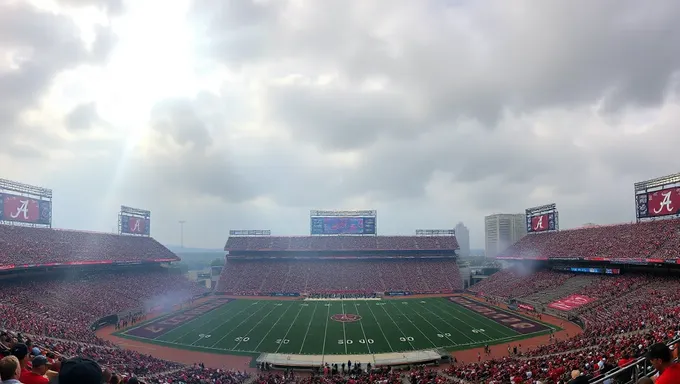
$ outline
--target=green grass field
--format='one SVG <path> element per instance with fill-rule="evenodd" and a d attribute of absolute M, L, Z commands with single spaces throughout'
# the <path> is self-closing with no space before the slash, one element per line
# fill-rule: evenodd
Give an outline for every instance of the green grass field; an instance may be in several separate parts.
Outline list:
<path fill-rule="evenodd" d="M 234 300 L 224 303 L 219 301 L 204 309 L 179 311 L 129 328 L 115 334 L 123 337 L 180 348 L 220 353 L 259 353 L 264 352 L 294 354 L 368 354 L 440 348 L 451 350 L 467 349 L 488 344 L 492 345 L 545 334 L 556 327 L 541 323 L 541 332 L 521 333 L 484 315 L 443 298 L 428 299 L 333 301 L 316 301 Z M 516 317 L 516 313 L 504 312 Z"/>

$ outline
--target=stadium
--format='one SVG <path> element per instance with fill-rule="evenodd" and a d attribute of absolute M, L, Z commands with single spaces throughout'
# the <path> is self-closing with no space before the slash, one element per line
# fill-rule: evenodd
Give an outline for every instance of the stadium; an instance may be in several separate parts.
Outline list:
<path fill-rule="evenodd" d="M 505 268 L 484 268 L 474 276 L 457 255 L 458 243 L 453 229 L 419 230 L 412 236 L 379 236 L 377 211 L 311 211 L 309 235 L 276 236 L 267 230 L 231 230 L 225 245 L 225 263 L 211 289 L 197 285 L 172 266 L 181 258 L 151 237 L 151 211 L 123 206 L 118 214 L 118 234 L 52 229 L 52 190 L 1 179 L 0 183 L 0 351 L 4 355 L 11 355 L 20 360 L 22 372 L 53 378 L 76 357 L 91 359 L 100 367 L 103 380 L 155 383 L 250 383 L 311 382 L 338 383 L 372 382 L 503 383 L 613 382 L 630 383 L 668 368 L 677 355 L 680 337 L 680 173 L 635 184 L 636 223 L 560 230 L 558 206 L 553 203 L 526 209 L 527 235 L 497 256 L 493 266 L 501 262 Z"/>

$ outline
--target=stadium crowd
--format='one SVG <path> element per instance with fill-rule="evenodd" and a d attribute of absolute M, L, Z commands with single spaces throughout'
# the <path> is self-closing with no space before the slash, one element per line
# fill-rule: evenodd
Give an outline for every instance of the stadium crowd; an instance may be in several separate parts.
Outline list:
<path fill-rule="evenodd" d="M 680 218 L 654 221 L 606 226 L 599 226 L 535 234 L 524 237 L 499 255 L 504 257 L 531 258 L 545 257 L 550 258 L 589 257 L 624 259 L 629 258 L 638 258 L 665 259 L 680 258 Z"/>
<path fill-rule="evenodd" d="M 216 289 L 220 292 L 245 295 L 268 294 L 272 292 L 303 293 L 370 293 L 390 291 L 429 292 L 449 292 L 462 289 L 462 282 L 456 261 L 451 259 L 411 260 L 364 260 L 358 261 L 329 259 L 312 261 L 290 260 L 228 260 L 224 267 Z"/>
<path fill-rule="evenodd" d="M 413 384 L 467 382 L 507 383 L 568 382 L 574 369 L 588 377 L 598 377 L 643 355 L 656 343 L 680 337 L 680 282 L 672 278 L 641 274 L 587 277 L 587 284 L 573 288 L 573 292 L 596 298 L 595 302 L 573 311 L 587 324 L 583 334 L 514 355 L 481 362 L 458 362 L 440 373 L 419 368 L 403 373 L 387 369 L 359 370 L 349 373 L 324 373 L 313 377 L 263 373 L 255 377 L 243 372 L 207 368 L 201 365 L 188 366 L 119 348 L 96 337 L 90 327 L 95 320 L 107 315 L 170 306 L 207 292 L 182 277 L 159 268 L 129 267 L 124 271 L 49 273 L 44 276 L 18 276 L 1 281 L 0 295 L 0 356 L 11 356 L 0 361 L 0 371 L 5 375 L 5 366 L 11 368 L 15 358 L 20 369 L 18 376 L 1 377 L 1 381 L 57 375 L 60 384 L 71 384 L 73 366 L 90 368 L 98 383 L 210 383 L 237 384 L 249 380 L 262 384 L 300 383 L 353 384 L 409 382 Z M 318 293 L 395 291 L 432 292 L 462 289 L 457 263 L 449 260 L 324 260 L 228 260 L 218 284 L 219 291 L 243 294 L 274 292 L 314 292 Z M 176 257 L 154 240 L 120 236 L 37 229 L 22 229 L 0 226 L 0 265 L 17 265 L 30 263 L 106 260 L 121 261 Z M 615 238 L 596 242 L 602 230 L 620 238 L 630 252 L 624 254 L 652 257 L 674 254 L 669 245 L 676 244 L 677 222 L 672 223 L 594 228 L 586 237 L 581 229 L 560 237 L 552 234 L 532 236 L 512 252 L 536 252 L 553 255 L 567 255 L 575 252 L 622 257 Z M 446 250 L 451 240 L 435 240 L 417 237 L 392 237 L 399 240 L 353 240 L 341 237 L 316 243 L 311 237 L 297 238 L 255 237 L 245 241 L 235 236 L 227 246 L 243 250 L 373 250 L 398 248 L 416 250 Z M 502 298 L 519 298 L 546 291 L 584 275 L 544 270 L 531 272 L 509 269 L 497 273 L 471 289 L 476 292 Z"/>
<path fill-rule="evenodd" d="M 228 239 L 224 249 L 231 252 L 238 251 L 383 251 L 387 250 L 398 251 L 427 251 L 450 250 L 459 249 L 455 236 L 307 236 L 291 237 L 269 236 L 233 236 Z"/>
<path fill-rule="evenodd" d="M 154 239 L 149 237 L 125 236 L 108 233 L 100 233 L 4 225 L 0 225 L 0 269 L 8 269 L 12 267 L 51 264 L 98 262 L 133 262 L 158 259 L 167 259 L 178 261 L 178 257 Z"/>

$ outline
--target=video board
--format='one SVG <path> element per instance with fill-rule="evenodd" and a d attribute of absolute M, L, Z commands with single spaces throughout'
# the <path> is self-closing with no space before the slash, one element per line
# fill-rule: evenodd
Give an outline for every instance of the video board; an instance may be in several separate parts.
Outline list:
<path fill-rule="evenodd" d="M 558 212 L 556 208 L 556 204 L 552 203 L 547 205 L 526 209 L 526 218 L 527 232 L 532 233 L 558 230 L 559 228 Z"/>
<path fill-rule="evenodd" d="M 35 199 L 23 196 L 1 193 L 0 196 L 0 221 L 8 221 L 47 225 L 51 224 L 52 208 L 51 201 Z"/>
<path fill-rule="evenodd" d="M 311 217 L 311 235 L 318 235 L 345 234 L 366 235 L 372 235 L 376 234 L 376 217 Z"/>
<path fill-rule="evenodd" d="M 659 218 L 669 216 L 680 216 L 680 173 L 670 175 L 640 182 L 634 184 L 635 194 L 636 216 L 638 222 L 642 220 Z"/>
<path fill-rule="evenodd" d="M 150 236 L 150 211 L 127 207 L 122 205 L 119 215 L 119 234 L 143 236 Z"/>
<path fill-rule="evenodd" d="M 638 218 L 647 218 L 660 217 L 672 215 L 680 215 L 680 187 L 675 187 L 636 195 L 637 215 Z"/>
<path fill-rule="evenodd" d="M 30 226 L 45 226 L 50 227 L 52 219 L 52 190 L 45 188 L 21 183 L 4 179 L 0 179 L 0 223 L 19 223 Z"/>

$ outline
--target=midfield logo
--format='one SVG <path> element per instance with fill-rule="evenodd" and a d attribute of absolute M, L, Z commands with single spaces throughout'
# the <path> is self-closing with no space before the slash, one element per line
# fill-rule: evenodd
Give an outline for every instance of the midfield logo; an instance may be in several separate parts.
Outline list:
<path fill-rule="evenodd" d="M 350 322 L 355 322 L 360 321 L 362 317 L 358 315 L 354 314 L 336 314 L 332 316 L 331 317 L 331 321 L 332 320 L 345 323 Z"/>

